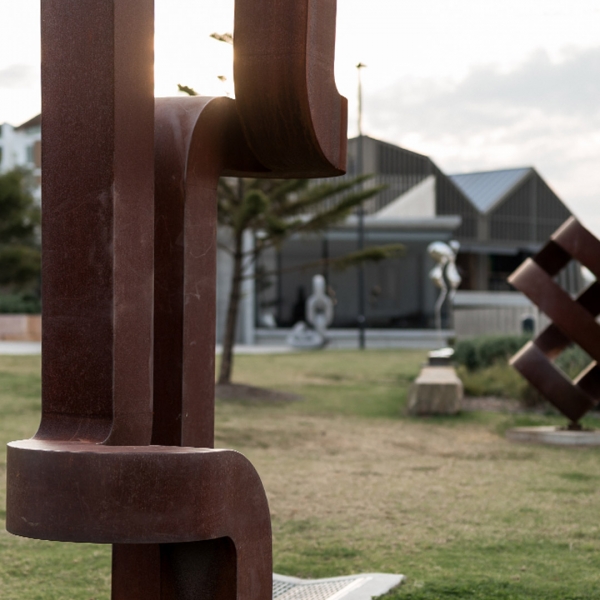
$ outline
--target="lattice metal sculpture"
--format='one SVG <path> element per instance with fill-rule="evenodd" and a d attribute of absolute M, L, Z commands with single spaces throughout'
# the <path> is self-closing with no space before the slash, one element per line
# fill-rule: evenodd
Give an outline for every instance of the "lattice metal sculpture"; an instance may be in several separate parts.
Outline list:
<path fill-rule="evenodd" d="M 43 326 L 42 419 L 34 439 L 8 445 L 7 529 L 17 535 L 51 540 L 113 544 L 112 600 L 236 599 L 271 599 L 272 587 L 270 515 L 262 484 L 251 463 L 231 450 L 213 450 L 216 227 L 216 192 L 219 175 L 262 177 L 318 177 L 342 174 L 346 163 L 346 101 L 336 91 L 333 73 L 336 4 L 334 0 L 237 0 L 235 19 L 236 98 L 169 98 L 153 100 L 153 0 L 42 0 L 43 170 Z"/>
<path fill-rule="evenodd" d="M 571 421 L 570 429 L 580 429 L 579 421 L 583 415 L 595 406 L 600 399 L 600 368 L 597 363 L 600 359 L 600 325 L 595 321 L 600 312 L 600 283 L 595 282 L 574 299 L 552 279 L 574 258 L 600 279 L 600 242 L 574 218 L 570 218 L 551 237 L 549 241 L 535 257 L 526 260 L 510 277 L 509 281 L 514 287 L 522 292 L 552 320 L 551 324 L 512 358 L 511 363 L 534 387 Z M 572 343 L 576 343 L 595 360 L 572 382 L 551 362 Z"/>

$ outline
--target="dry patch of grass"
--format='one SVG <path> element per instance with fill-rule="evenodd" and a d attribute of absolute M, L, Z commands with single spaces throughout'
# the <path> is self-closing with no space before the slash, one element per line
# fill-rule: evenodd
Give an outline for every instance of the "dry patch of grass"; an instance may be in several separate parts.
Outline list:
<path fill-rule="evenodd" d="M 0 530 L 0 598 L 7 600 L 91 600 L 109 599 L 110 562 L 110 547 L 85 544 L 61 544 L 21 538 L 8 534 L 2 526 Z M 17 357 L 0 356 L 0 515 L 4 520 L 6 499 L 6 445 L 9 441 L 31 437 L 36 431 L 40 417 L 40 357 L 22 356 Z"/>
<path fill-rule="evenodd" d="M 600 560 L 600 529 L 593 513 L 600 498 L 600 451 L 513 445 L 501 433 L 511 425 L 556 422 L 552 417 L 469 412 L 455 419 L 411 419 L 403 416 L 404 384 L 416 373 L 423 356 L 417 353 L 329 353 L 304 357 L 295 364 L 287 357 L 270 370 L 273 386 L 303 391 L 307 403 L 278 409 L 234 410 L 230 406 L 218 405 L 218 445 L 235 447 L 249 456 L 260 472 L 268 493 L 273 515 L 275 567 L 280 572 L 306 577 L 329 576 L 370 570 L 400 572 L 409 576 L 408 584 L 394 594 L 400 598 L 599 598 L 597 567 Z M 253 357 L 245 357 L 238 366 L 239 379 L 255 381 L 263 365 Z M 338 410 L 339 394 L 346 397 L 343 411 Z M 302 369 L 308 376 L 293 373 L 293 368 Z"/>
<path fill-rule="evenodd" d="M 292 575 L 315 577 L 369 571 L 406 573 L 409 582 L 394 593 L 394 598 L 420 600 L 453 598 L 574 600 L 600 598 L 600 533 L 596 515 L 600 497 L 600 452 L 596 450 L 562 449 L 510 444 L 501 435 L 508 425 L 552 422 L 552 417 L 470 412 L 457 417 L 419 420 L 403 416 L 406 390 L 424 357 L 420 352 L 331 352 L 291 355 L 237 357 L 236 381 L 298 394 L 305 400 L 271 405 L 217 402 L 217 446 L 237 448 L 250 458 L 262 476 L 272 509 L 275 570 Z M 19 539 L 1 532 L 0 597 L 13 600 L 36 598 L 109 599 L 109 548 L 105 546 L 55 544 Z M 39 362 L 24 358 L 0 359 L 0 432 L 3 441 L 32 435 L 39 419 Z"/>
<path fill-rule="evenodd" d="M 469 424 L 450 427 L 404 420 L 391 421 L 290 415 L 263 416 L 245 419 L 228 418 L 227 425 L 220 428 L 219 445 L 237 447 L 252 459 L 264 480 L 273 513 L 276 562 L 280 568 L 303 576 L 331 575 L 374 568 L 406 572 L 406 557 L 423 555 L 428 548 L 459 546 L 461 555 L 467 545 L 516 543 L 545 540 L 572 546 L 594 541 L 600 531 L 592 512 L 600 499 L 597 451 L 553 449 L 510 444 L 486 426 Z M 305 555 L 312 545 L 332 543 L 354 549 L 355 555 L 332 563 L 307 561 Z"/>

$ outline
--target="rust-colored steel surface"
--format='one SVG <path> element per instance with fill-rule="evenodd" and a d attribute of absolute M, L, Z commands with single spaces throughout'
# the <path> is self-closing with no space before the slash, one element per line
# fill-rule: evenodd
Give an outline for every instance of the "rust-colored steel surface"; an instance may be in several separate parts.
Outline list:
<path fill-rule="evenodd" d="M 551 237 L 549 241 L 535 257 L 526 260 L 510 277 L 509 281 L 514 287 L 522 292 L 551 319 L 552 323 L 533 340 L 524 346 L 511 360 L 511 364 L 562 413 L 571 420 L 571 428 L 578 428 L 578 422 L 584 414 L 594 407 L 600 399 L 600 325 L 595 321 L 600 312 L 600 284 L 597 280 L 574 299 L 554 281 L 554 277 L 574 258 L 585 266 L 600 280 L 600 242 L 574 218 L 570 218 Z M 572 343 L 576 343 L 594 359 L 590 364 L 573 382 L 551 362 Z"/>
<path fill-rule="evenodd" d="M 217 182 L 221 175 L 252 177 L 325 177 L 343 173 L 346 153 L 346 101 L 336 91 L 333 74 L 336 0 L 236 0 L 235 26 L 236 98 L 153 98 L 153 0 L 42 0 L 43 178 L 43 317 L 42 420 L 35 438 L 8 444 L 7 530 L 15 534 L 39 539 L 113 544 L 112 600 L 270 599 L 272 592 L 270 515 L 262 483 L 252 465 L 238 452 L 214 449 L 214 367 Z"/>

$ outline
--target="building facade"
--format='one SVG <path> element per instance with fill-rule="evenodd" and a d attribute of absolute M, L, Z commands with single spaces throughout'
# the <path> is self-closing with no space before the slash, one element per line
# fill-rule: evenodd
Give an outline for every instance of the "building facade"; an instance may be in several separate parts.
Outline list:
<path fill-rule="evenodd" d="M 365 291 L 367 328 L 382 330 L 425 332 L 433 327 L 437 291 L 427 276 L 433 265 L 426 248 L 433 241 L 458 240 L 461 245 L 457 263 L 462 279 L 461 292 L 479 294 L 511 291 L 506 278 L 526 258 L 534 254 L 572 213 L 533 167 L 485 172 L 447 175 L 428 157 L 367 136 L 349 140 L 347 178 L 354 178 L 360 173 L 372 174 L 365 186 L 386 186 L 381 192 L 364 202 L 365 245 L 402 244 L 406 250 L 402 256 L 365 266 Z M 304 302 L 311 292 L 312 277 L 318 273 L 325 275 L 329 292 L 336 304 L 333 330 L 350 330 L 357 327 L 358 293 L 356 270 L 336 271 L 325 266 L 327 258 L 337 258 L 357 250 L 357 217 L 353 217 L 322 234 L 289 239 L 278 249 L 265 254 L 258 265 L 251 267 L 245 282 L 238 326 L 238 342 L 259 343 L 261 338 L 273 340 L 274 330 L 286 331 L 304 317 Z M 41 119 L 39 115 L 17 127 L 5 123 L 0 126 L 0 173 L 21 166 L 33 173 L 34 197 L 41 200 Z M 219 250 L 217 270 L 217 340 L 223 335 L 230 283 L 231 261 L 227 253 Z M 564 287 L 572 292 L 579 290 L 582 284 L 579 266 L 572 263 L 559 276 Z M 251 248 L 254 240 L 249 232 L 245 240 L 246 247 Z M 227 231 L 219 231 L 221 244 L 227 242 Z"/>
<path fill-rule="evenodd" d="M 430 158 L 373 138 L 364 136 L 349 140 L 348 177 L 356 176 L 360 170 L 357 163 L 362 162 L 362 173 L 373 173 L 372 185 L 386 185 L 387 189 L 365 203 L 365 212 L 380 217 L 414 215 L 433 217 L 456 215 L 461 216 L 461 224 L 454 234 L 461 245 L 457 264 L 463 280 L 460 289 L 475 291 L 507 291 L 511 289 L 505 278 L 526 259 L 537 252 L 550 236 L 572 213 L 533 167 L 451 175 L 444 174 Z M 572 291 L 581 285 L 581 279 L 577 265 L 573 262 L 561 277 L 565 286 Z"/>
<path fill-rule="evenodd" d="M 0 125 L 0 173 L 17 168 L 24 168 L 31 172 L 33 177 L 32 186 L 32 193 L 37 200 L 41 202 L 41 114 L 16 127 L 6 123 Z"/>
<path fill-rule="evenodd" d="M 431 241 L 456 239 L 461 245 L 456 262 L 462 278 L 458 322 L 469 324 L 476 308 L 492 316 L 501 324 L 510 321 L 516 333 L 521 318 L 532 316 L 531 307 L 508 285 L 507 278 L 525 259 L 538 251 L 548 238 L 572 213 L 532 167 L 453 175 L 444 174 L 429 157 L 368 137 L 349 139 L 348 171 L 344 178 L 353 178 L 361 172 L 374 175 L 365 186 L 385 185 L 386 189 L 364 202 L 366 246 L 401 242 L 406 248 L 405 256 L 365 266 L 365 291 L 367 328 L 374 329 L 426 331 L 434 327 L 434 305 L 438 293 L 428 275 L 433 263 L 427 254 L 427 246 Z M 325 276 L 330 294 L 336 303 L 333 329 L 351 329 L 357 327 L 358 289 L 355 268 L 342 272 L 315 267 L 301 268 L 329 258 L 335 258 L 357 249 L 356 216 L 322 235 L 287 240 L 281 248 L 264 259 L 260 272 L 271 273 L 267 280 L 259 280 L 253 290 L 252 310 L 245 310 L 246 320 L 254 314 L 255 336 L 263 336 L 265 327 L 289 328 L 304 317 L 304 303 L 311 290 L 311 277 L 318 272 Z M 571 293 L 579 291 L 583 285 L 579 265 L 571 263 L 559 276 L 560 283 Z"/>

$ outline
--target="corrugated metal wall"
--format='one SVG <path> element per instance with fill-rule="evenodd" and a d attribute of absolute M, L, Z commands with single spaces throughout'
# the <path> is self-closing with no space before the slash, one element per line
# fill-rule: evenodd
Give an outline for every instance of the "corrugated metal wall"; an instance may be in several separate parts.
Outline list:
<path fill-rule="evenodd" d="M 434 164 L 434 172 L 436 176 L 436 213 L 439 215 L 460 215 L 462 218 L 462 223 L 455 233 L 456 238 L 461 241 L 466 240 L 473 240 L 477 238 L 477 232 L 478 212 L 471 203 L 446 175 L 444 175 Z"/>
<path fill-rule="evenodd" d="M 524 180 L 496 209 L 491 211 L 489 215 L 490 225 L 490 236 L 492 240 L 518 242 L 545 243 L 550 235 L 572 214 L 538 174 L 533 170 L 531 175 Z"/>
<path fill-rule="evenodd" d="M 365 214 L 374 214 L 432 174 L 436 177 L 436 215 L 461 215 L 462 223 L 455 233 L 460 242 L 487 241 L 505 242 L 511 244 L 541 244 L 572 214 L 544 181 L 534 170 L 494 208 L 486 214 L 481 214 L 454 183 L 426 156 L 365 136 L 362 141 L 363 145 L 363 171 L 375 176 L 363 185 L 370 186 L 387 185 L 386 189 L 364 203 Z M 348 173 L 339 180 L 354 178 L 358 171 L 358 138 L 349 140 L 348 153 Z M 327 208 L 338 202 L 342 197 L 329 199 L 323 206 Z"/>
<path fill-rule="evenodd" d="M 533 202 L 536 182 L 531 175 L 494 210 L 488 214 L 490 237 L 494 241 L 529 242 L 535 242 L 535 215 Z"/>
<path fill-rule="evenodd" d="M 543 244 L 559 226 L 571 216 L 571 214 L 567 207 L 563 204 L 542 178 L 538 176 L 536 207 L 537 220 L 536 227 L 536 240 Z"/>

